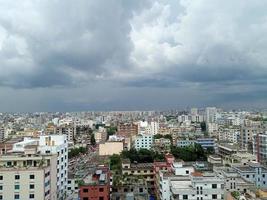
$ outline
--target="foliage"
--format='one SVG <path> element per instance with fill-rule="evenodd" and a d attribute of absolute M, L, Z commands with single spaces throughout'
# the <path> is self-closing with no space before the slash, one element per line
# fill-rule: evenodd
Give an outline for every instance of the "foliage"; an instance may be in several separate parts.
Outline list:
<path fill-rule="evenodd" d="M 91 145 L 95 145 L 96 143 L 96 142 L 94 134 L 91 134 L 91 138 L 90 139 Z"/>
<path fill-rule="evenodd" d="M 239 199 L 240 193 L 236 191 L 232 191 L 234 192 L 231 192 L 231 194 L 235 199 Z"/>
<path fill-rule="evenodd" d="M 162 138 L 169 139 L 172 143 L 172 135 L 170 134 L 163 135 L 159 134 L 155 134 L 157 135 L 154 135 L 154 139 L 158 139 Z"/>
<path fill-rule="evenodd" d="M 75 148 L 70 150 L 68 153 L 68 157 L 71 158 L 78 156 L 80 153 L 82 154 L 86 153 L 86 148 L 84 147 L 78 147 L 80 148 Z"/>
<path fill-rule="evenodd" d="M 164 160 L 164 154 L 150 150 L 145 149 L 141 149 L 138 151 L 134 149 L 130 149 L 129 151 L 124 150 L 121 154 L 122 158 L 126 158 L 130 159 L 131 162 L 144 163 L 150 163 L 154 161 L 155 160 L 160 161 Z"/>
<path fill-rule="evenodd" d="M 112 127 L 107 127 L 107 134 L 108 136 L 113 135 L 117 132 L 117 127 L 115 126 L 110 126 Z"/>
<path fill-rule="evenodd" d="M 121 169 L 121 159 L 120 155 L 114 154 L 113 155 L 109 157 L 110 165 L 110 169 L 112 170 L 116 170 L 120 171 Z"/>
<path fill-rule="evenodd" d="M 189 161 L 206 160 L 207 158 L 206 153 L 203 148 L 198 144 L 194 144 L 196 145 L 193 145 L 185 147 L 171 147 L 171 153 L 177 158 L 181 159 L 185 161 Z"/>

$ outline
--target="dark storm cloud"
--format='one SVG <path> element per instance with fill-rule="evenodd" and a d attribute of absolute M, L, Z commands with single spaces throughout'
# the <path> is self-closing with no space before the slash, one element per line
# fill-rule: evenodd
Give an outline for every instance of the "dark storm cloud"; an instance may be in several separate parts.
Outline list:
<path fill-rule="evenodd" d="M 156 95 L 172 95 L 173 100 L 172 105 L 176 102 L 186 105 L 192 99 L 191 103 L 205 103 L 235 101 L 249 102 L 249 94 L 264 101 L 265 95 L 257 95 L 265 90 L 267 83 L 267 69 L 266 65 L 267 55 L 267 16 L 266 12 L 267 2 L 260 0 L 248 0 L 245 5 L 243 0 L 230 1 L 198 0 L 199 1 L 179 0 L 137 0 L 133 1 L 119 0 L 106 0 L 48 1 L 37 0 L 13 1 L 0 0 L 0 80 L 1 94 L 7 94 L 8 88 L 17 91 L 26 89 L 28 96 L 35 95 L 47 95 L 51 97 L 60 93 L 61 98 L 57 99 L 55 103 L 48 101 L 47 108 L 61 107 L 85 108 L 88 104 L 94 108 L 99 108 L 106 104 L 117 108 L 121 106 L 135 108 L 135 104 L 139 104 L 142 108 L 153 105 L 165 106 L 160 102 L 171 101 L 166 97 L 156 101 Z M 120 101 L 119 96 L 131 96 Z M 85 88 L 90 88 L 88 94 L 84 95 Z M 239 90 L 243 90 L 244 94 L 237 95 Z M 95 95 L 101 92 L 106 94 L 102 96 Z M 129 95 L 134 90 L 134 96 Z M 76 94 L 69 96 L 72 91 Z M 66 97 L 70 102 L 65 102 Z M 121 101 L 129 101 L 128 104 Z M 45 90 L 44 94 L 39 92 Z"/>

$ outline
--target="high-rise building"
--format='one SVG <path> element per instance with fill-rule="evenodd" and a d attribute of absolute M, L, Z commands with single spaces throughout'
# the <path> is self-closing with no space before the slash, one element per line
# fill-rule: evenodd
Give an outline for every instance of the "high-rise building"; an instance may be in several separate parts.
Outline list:
<path fill-rule="evenodd" d="M 265 133 L 260 134 L 258 133 L 253 135 L 253 154 L 256 155 L 257 159 L 257 161 L 265 165 L 267 164 L 267 134 Z"/>
<path fill-rule="evenodd" d="M 55 200 L 59 199 L 57 196 L 57 154 L 53 154 L 50 152 L 43 153 L 39 150 L 38 141 L 36 140 L 26 140 L 21 142 L 14 144 L 14 148 L 10 151 L 0 157 L 0 199 L 34 199 Z"/>
<path fill-rule="evenodd" d="M 206 110 L 206 122 L 209 123 L 215 123 L 216 121 L 217 108 L 215 107 L 207 107 Z"/>
<path fill-rule="evenodd" d="M 23 141 L 14 144 L 12 150 L 12 152 L 26 152 L 24 151 L 28 149 L 26 148 L 33 146 L 31 145 L 37 146 L 37 151 L 40 155 L 40 159 L 41 159 L 43 155 L 56 155 L 56 170 L 55 168 L 56 174 L 53 176 L 56 177 L 56 199 L 58 200 L 62 200 L 66 197 L 67 187 L 68 164 L 68 144 L 66 135 L 44 135 L 37 138 L 27 138 L 25 137 Z"/>

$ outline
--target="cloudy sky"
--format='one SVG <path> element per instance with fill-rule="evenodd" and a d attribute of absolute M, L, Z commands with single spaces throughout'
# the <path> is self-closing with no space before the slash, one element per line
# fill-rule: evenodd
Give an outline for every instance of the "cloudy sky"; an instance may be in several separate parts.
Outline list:
<path fill-rule="evenodd" d="M 5 0 L 0 0 L 0 112 L 13 111 L 68 111 L 91 110 L 128 110 L 180 108 L 188 106 L 209 106 L 214 105 L 224 107 L 267 107 L 267 1 L 257 0 L 110 0 L 52 0 L 48 1 L 38 0 L 9 1 Z"/>

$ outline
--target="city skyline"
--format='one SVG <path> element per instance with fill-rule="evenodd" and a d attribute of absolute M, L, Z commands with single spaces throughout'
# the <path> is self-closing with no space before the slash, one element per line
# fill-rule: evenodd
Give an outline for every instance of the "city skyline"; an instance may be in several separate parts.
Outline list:
<path fill-rule="evenodd" d="M 265 10 L 267 2 L 256 0 L 243 1 L 239 0 L 214 1 L 210 0 L 190 1 L 186 0 L 167 0 L 107 1 L 80 0 L 74 1 L 36 1 L 29 0 L 20 2 L 10 1 L 0 1 L 0 81 L 0 112 L 74 111 L 141 110 L 159 110 L 192 107 L 216 106 L 226 108 L 267 108 L 266 88 L 267 74 L 266 60 L 267 56 L 267 41 L 265 37 L 267 30 L 267 14 Z"/>

